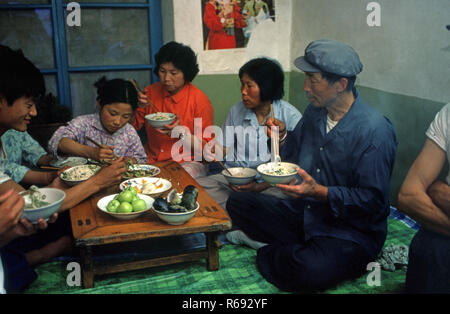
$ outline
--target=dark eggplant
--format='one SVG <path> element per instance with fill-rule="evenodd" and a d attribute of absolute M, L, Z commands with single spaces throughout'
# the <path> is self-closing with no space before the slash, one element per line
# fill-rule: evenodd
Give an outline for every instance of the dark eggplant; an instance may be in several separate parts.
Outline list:
<path fill-rule="evenodd" d="M 166 200 L 160 197 L 156 198 L 153 204 L 153 206 L 157 211 L 164 212 L 169 212 L 169 205 Z"/>
<path fill-rule="evenodd" d="M 180 213 L 187 212 L 187 209 L 185 207 L 178 205 L 169 205 L 169 212 L 174 213 Z"/>
<path fill-rule="evenodd" d="M 185 207 L 188 211 L 193 210 L 196 208 L 196 204 L 198 195 L 198 190 L 195 186 L 189 185 L 184 189 L 182 199 L 181 205 Z"/>

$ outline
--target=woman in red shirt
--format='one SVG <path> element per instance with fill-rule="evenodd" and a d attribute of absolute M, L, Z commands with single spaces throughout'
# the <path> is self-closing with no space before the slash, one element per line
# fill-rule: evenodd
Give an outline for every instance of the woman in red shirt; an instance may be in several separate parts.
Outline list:
<path fill-rule="evenodd" d="M 159 77 L 160 81 L 145 88 L 144 93 L 139 93 L 139 107 L 136 112 L 132 125 L 139 131 L 144 124 L 148 141 L 144 147 L 148 157 L 148 164 L 156 161 L 173 160 L 178 161 L 194 178 L 207 175 L 207 168 L 202 162 L 202 155 L 203 143 L 208 141 L 208 138 L 203 138 L 203 132 L 206 127 L 213 125 L 213 107 L 205 94 L 191 83 L 199 71 L 196 55 L 190 47 L 176 42 L 169 42 L 161 48 L 155 56 L 155 67 L 154 71 Z M 163 129 L 153 128 L 145 119 L 146 115 L 157 112 L 154 107 L 160 112 L 173 112 L 177 117 L 171 125 L 165 125 Z M 182 126 L 186 128 L 181 137 L 179 129 L 173 130 L 176 126 Z M 189 143 L 188 145 L 180 145 L 180 142 Z M 176 130 L 173 137 L 171 132 Z"/>

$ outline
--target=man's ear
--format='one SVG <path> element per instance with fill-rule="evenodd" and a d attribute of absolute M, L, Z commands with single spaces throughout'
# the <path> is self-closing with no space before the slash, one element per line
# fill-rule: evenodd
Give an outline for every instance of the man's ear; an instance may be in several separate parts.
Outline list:
<path fill-rule="evenodd" d="M 336 81 L 335 83 L 337 87 L 337 92 L 341 93 L 345 91 L 348 85 L 348 79 L 344 77 L 343 77 Z"/>

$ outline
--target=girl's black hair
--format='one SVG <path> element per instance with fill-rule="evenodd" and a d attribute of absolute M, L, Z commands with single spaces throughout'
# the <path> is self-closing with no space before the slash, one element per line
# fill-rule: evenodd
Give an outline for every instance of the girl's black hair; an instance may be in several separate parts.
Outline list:
<path fill-rule="evenodd" d="M 45 94 L 45 82 L 42 74 L 34 64 L 24 56 L 22 50 L 17 50 L 15 51 L 8 47 L 0 44 L 0 96 L 5 98 L 9 106 L 12 106 L 16 100 L 22 97 L 31 97 L 36 102 L 42 98 Z"/>
<path fill-rule="evenodd" d="M 159 69 L 162 64 L 170 62 L 178 69 L 182 71 L 186 82 L 192 82 L 195 77 L 199 71 L 199 67 L 197 61 L 197 57 L 194 51 L 190 47 L 174 41 L 172 41 L 162 46 L 155 56 L 155 64 L 154 73 L 158 76 Z"/>
<path fill-rule="evenodd" d="M 127 103 L 131 105 L 133 111 L 137 109 L 138 99 L 138 94 L 136 89 L 132 83 L 128 81 L 121 79 L 115 79 L 109 80 L 104 76 L 97 81 L 94 85 L 97 89 L 97 99 L 101 107 L 113 103 Z"/>
<path fill-rule="evenodd" d="M 282 99 L 284 95 L 284 74 L 280 64 L 273 60 L 263 57 L 250 60 L 240 68 L 239 73 L 240 80 L 244 74 L 247 74 L 251 79 L 257 83 L 260 90 L 260 97 L 261 101 L 273 101 Z"/>

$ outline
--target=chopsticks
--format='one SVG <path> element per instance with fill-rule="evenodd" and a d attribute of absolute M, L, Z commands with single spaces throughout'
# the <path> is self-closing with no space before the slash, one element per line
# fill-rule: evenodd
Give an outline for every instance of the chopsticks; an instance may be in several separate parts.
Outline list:
<path fill-rule="evenodd" d="M 233 176 L 233 175 L 223 163 L 222 161 L 216 160 L 225 171 L 231 176 Z M 202 137 L 203 146 L 204 145 L 208 144 L 203 140 L 203 139 Z"/>
<path fill-rule="evenodd" d="M 87 136 L 85 136 L 85 139 L 91 142 L 97 146 L 97 147 L 102 148 L 102 145 L 94 140 Z"/>
<path fill-rule="evenodd" d="M 278 128 L 275 128 L 275 132 L 271 132 L 272 153 L 272 162 L 276 162 L 276 161 L 280 162 L 281 160 L 279 153 L 279 135 Z M 274 114 L 273 105 L 271 102 L 270 106 L 271 116 L 272 122 L 274 119 Z"/>
<path fill-rule="evenodd" d="M 143 90 L 140 88 L 138 84 L 134 79 L 130 79 L 129 81 L 131 82 L 138 92 L 145 94 Z M 160 110 L 152 103 L 150 99 L 148 99 L 149 104 L 152 106 L 153 110 L 155 110 L 155 114 L 157 112 L 160 112 Z"/>

